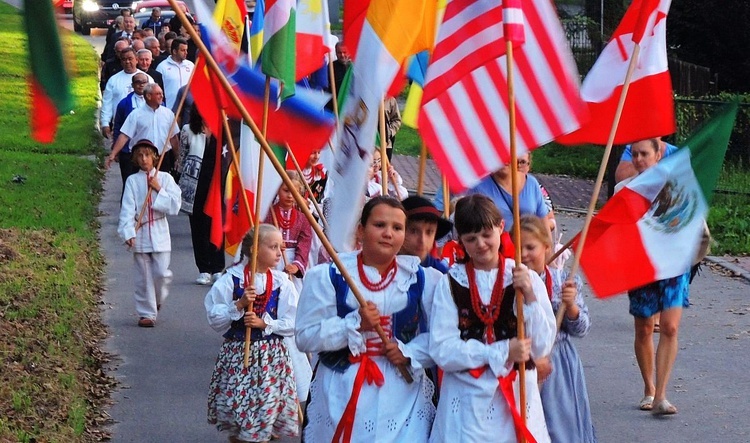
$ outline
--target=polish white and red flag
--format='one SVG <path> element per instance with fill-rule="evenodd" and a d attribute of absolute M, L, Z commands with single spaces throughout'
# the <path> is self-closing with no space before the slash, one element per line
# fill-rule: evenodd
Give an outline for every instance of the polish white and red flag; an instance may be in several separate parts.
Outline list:
<path fill-rule="evenodd" d="M 506 46 L 506 39 L 513 43 L 513 69 L 516 103 L 516 142 L 519 155 L 546 143 L 561 135 L 578 129 L 587 116 L 586 105 L 580 98 L 577 69 L 553 5 L 547 0 L 505 0 L 502 5 L 496 0 L 455 0 L 448 3 L 427 75 L 420 117 L 420 132 L 433 157 L 454 191 L 461 191 L 478 183 L 484 177 L 510 161 L 510 143 Z"/>
<path fill-rule="evenodd" d="M 579 130 L 557 139 L 561 143 L 572 145 L 590 143 L 606 145 L 635 45 L 639 44 L 641 49 L 631 80 L 614 140 L 614 144 L 622 144 L 675 133 L 675 120 L 673 90 L 669 73 L 666 46 L 666 20 L 671 0 L 634 0 L 609 42 L 584 80 L 581 90 L 582 97 L 588 104 L 592 118 Z"/>

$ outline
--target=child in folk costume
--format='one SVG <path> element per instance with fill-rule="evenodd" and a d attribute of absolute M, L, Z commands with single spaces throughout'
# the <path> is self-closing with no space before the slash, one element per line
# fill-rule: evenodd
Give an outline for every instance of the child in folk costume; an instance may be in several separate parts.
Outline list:
<path fill-rule="evenodd" d="M 435 388 L 423 370 L 434 365 L 428 351 L 427 317 L 435 284 L 439 279 L 439 271 L 421 268 L 418 257 L 396 255 L 403 244 L 406 216 L 403 206 L 395 198 L 379 196 L 365 203 L 357 230 L 363 250 L 339 255 L 341 262 L 359 288 L 368 306 L 360 306 L 335 264 L 324 264 L 314 267 L 307 275 L 298 310 L 296 340 L 302 351 L 319 353 L 319 361 L 311 389 L 304 438 L 306 442 L 401 442 L 418 443 L 427 441 L 435 410 L 431 401 Z M 384 344 L 374 330 L 378 323 L 392 340 Z M 413 382 L 408 384 L 399 372 L 398 366 L 404 366 L 411 374 Z"/>
<path fill-rule="evenodd" d="M 461 198 L 456 205 L 454 225 L 467 254 L 467 262 L 455 264 L 441 280 L 436 290 L 430 320 L 430 354 L 443 372 L 439 403 L 430 441 L 436 442 L 472 441 L 517 442 L 517 435 L 523 435 L 528 442 L 549 442 L 537 382 L 536 370 L 531 359 L 549 354 L 555 338 L 555 318 L 542 280 L 524 265 L 514 267 L 514 262 L 499 253 L 504 222 L 498 209 L 488 197 L 477 194 Z M 518 365 L 526 361 L 526 427 L 522 424 L 518 404 L 519 388 Z M 517 314 L 515 306 L 516 291 L 525 299 L 523 311 L 526 339 L 517 339 Z"/>
<path fill-rule="evenodd" d="M 271 213 L 265 218 L 265 223 L 273 224 L 277 226 L 281 232 L 284 240 L 284 260 L 278 263 L 276 269 L 282 270 L 291 276 L 295 286 L 298 291 L 302 289 L 302 280 L 307 267 L 311 245 L 312 228 L 306 217 L 295 206 L 296 202 L 292 193 L 283 182 L 278 192 L 278 201 L 271 209 Z M 302 179 L 296 171 L 287 171 L 289 178 L 296 184 L 298 193 L 303 194 L 304 185 Z"/>
<path fill-rule="evenodd" d="M 541 386 L 541 397 L 547 425 L 552 442 L 571 442 L 592 443 L 597 441 L 591 417 L 589 402 L 582 363 L 569 337 L 583 337 L 589 332 L 590 320 L 587 307 L 581 294 L 582 284 L 580 277 L 576 276 L 575 282 L 568 282 L 569 274 L 565 271 L 548 267 L 546 263 L 553 248 L 552 239 L 547 223 L 538 217 L 527 215 L 520 218 L 522 262 L 542 277 L 555 312 L 564 304 L 565 316 L 551 354 L 535 361 Z"/>
<path fill-rule="evenodd" d="M 381 153 L 378 148 L 373 151 L 372 163 L 369 172 L 369 178 L 366 191 L 366 198 L 371 198 L 382 194 L 382 175 L 381 171 L 382 167 Z M 403 180 L 400 175 L 395 169 L 392 164 L 388 163 L 388 195 L 402 200 L 408 197 L 408 191 L 403 185 Z"/>
<path fill-rule="evenodd" d="M 243 257 L 239 263 L 231 267 L 218 280 L 207 294 L 204 302 L 210 327 L 223 334 L 225 340 L 220 349 L 210 383 L 208 402 L 208 421 L 222 431 L 228 431 L 232 442 L 268 442 L 273 435 L 297 436 L 299 431 L 295 381 L 289 354 L 283 338 L 293 335 L 298 298 L 298 294 L 287 275 L 274 269 L 281 258 L 283 241 L 280 232 L 274 226 L 263 224 L 253 229 L 244 237 L 241 247 Z M 254 229 L 259 229 L 256 275 L 251 278 L 250 259 Z M 252 327 L 249 366 L 244 369 L 244 341 L 247 327 Z"/>
<path fill-rule="evenodd" d="M 313 194 L 306 196 L 311 199 L 315 199 L 318 203 L 322 202 L 327 181 L 327 171 L 324 165 L 320 162 L 321 154 L 321 149 L 314 149 L 311 153 L 303 170 L 302 171 L 303 178 L 308 184 Z"/>
<path fill-rule="evenodd" d="M 140 140 L 132 147 L 132 161 L 140 168 L 139 172 L 128 177 L 124 188 L 118 228 L 118 234 L 129 248 L 133 250 L 136 269 L 135 280 L 135 297 L 136 311 L 139 317 L 138 327 L 153 327 L 160 307 L 168 295 L 168 286 L 172 279 L 172 273 L 169 269 L 171 257 L 171 240 L 167 215 L 177 215 L 181 205 L 181 191 L 170 174 L 156 170 L 155 165 L 158 159 L 158 149 L 149 140 Z M 145 201 L 147 209 L 141 210 Z"/>

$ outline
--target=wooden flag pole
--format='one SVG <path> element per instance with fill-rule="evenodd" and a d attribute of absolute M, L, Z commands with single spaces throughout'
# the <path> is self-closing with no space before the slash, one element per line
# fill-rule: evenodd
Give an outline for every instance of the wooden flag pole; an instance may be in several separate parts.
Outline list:
<path fill-rule="evenodd" d="M 185 87 L 184 92 L 178 104 L 177 111 L 174 115 L 174 118 L 167 134 L 167 139 L 162 149 L 162 155 L 159 156 L 159 160 L 155 168 L 158 172 L 163 162 L 164 155 L 167 153 L 167 148 L 170 144 L 170 139 L 169 134 L 171 134 L 177 124 L 177 120 L 183 108 L 191 85 L 195 74 L 195 70 L 193 70 Z M 142 205 L 141 210 L 138 216 L 135 229 L 137 233 L 142 225 L 142 218 L 147 208 L 150 197 L 150 191 L 149 191 L 146 199 Z M 129 140 L 134 143 L 139 140 Z"/>
<path fill-rule="evenodd" d="M 314 216 L 306 205 L 303 197 L 295 187 L 283 166 L 274 155 L 270 146 L 240 99 L 193 27 L 185 27 L 187 31 L 201 52 L 206 58 L 207 64 L 226 91 L 233 104 L 237 107 L 245 122 L 250 128 L 279 175 L 290 190 L 301 210 L 311 224 L 314 231 L 321 239 L 323 245 L 349 286 L 352 293 L 362 307 L 366 306 L 366 302 L 359 289 L 349 273 L 343 265 L 337 253 L 315 220 Z M 184 13 L 179 7 L 175 0 L 168 0 L 180 20 L 187 20 Z M 389 339 L 380 325 L 376 325 L 376 332 L 383 343 L 387 343 Z M 407 382 L 412 383 L 413 379 L 405 366 L 398 367 L 401 374 Z"/>
<path fill-rule="evenodd" d="M 447 178 L 444 174 L 442 177 L 442 184 L 443 206 L 444 206 L 443 211 L 444 218 L 448 219 L 450 216 L 450 192 L 448 184 Z"/>
<path fill-rule="evenodd" d="M 381 167 L 381 175 L 382 195 L 388 195 L 388 168 L 387 149 L 385 137 L 385 105 L 384 100 L 382 98 L 379 109 L 379 131 L 380 139 Z"/>
<path fill-rule="evenodd" d="M 306 190 L 311 196 L 311 200 L 316 210 L 319 215 L 325 229 L 328 230 L 328 226 L 327 221 L 324 216 L 322 210 L 319 205 L 317 201 L 313 195 L 313 192 L 309 184 L 305 179 L 301 169 L 300 165 L 297 160 L 295 155 L 287 143 L 286 147 L 288 155 L 290 156 L 297 172 L 300 176 L 305 186 Z"/>
<path fill-rule="evenodd" d="M 333 109 L 335 118 L 338 125 L 339 119 L 339 112 L 337 98 L 338 93 L 337 88 L 335 81 L 335 75 L 333 66 L 334 56 L 334 52 L 330 50 L 329 55 L 328 71 L 329 77 L 329 83 L 331 88 Z"/>
<path fill-rule="evenodd" d="M 255 215 L 254 226 L 259 226 L 261 222 L 260 217 L 264 163 L 264 150 L 259 151 L 259 159 L 255 204 Z M 265 84 L 262 129 L 262 136 L 264 140 L 267 132 L 267 123 L 269 107 L 270 93 L 270 77 L 267 74 Z M 257 252 L 259 241 L 259 229 L 253 230 L 253 246 L 250 260 L 251 278 L 251 282 L 245 282 L 245 284 L 253 284 L 257 267 Z M 246 369 L 249 365 L 249 357 L 251 341 L 251 328 L 246 326 L 246 331 L 244 347 L 244 366 Z M 247 310 L 253 310 L 253 304 L 251 303 Z"/>
<path fill-rule="evenodd" d="M 424 188 L 424 181 L 426 170 L 427 154 L 427 150 L 424 141 L 422 141 L 420 147 L 420 152 L 419 167 L 417 187 L 417 195 L 422 196 Z"/>
<path fill-rule="evenodd" d="M 546 264 L 548 265 L 552 263 L 556 259 L 566 250 L 571 247 L 572 244 L 575 239 L 574 235 L 565 245 L 556 252 L 547 260 Z"/>
<path fill-rule="evenodd" d="M 603 155 L 597 178 L 594 187 L 584 223 L 577 246 L 575 250 L 573 263 L 569 275 L 569 281 L 573 281 L 578 269 L 582 252 L 590 226 L 593 217 L 593 213 L 597 202 L 607 167 L 608 160 L 613 146 L 615 137 L 624 106 L 632 76 L 638 60 L 640 51 L 640 45 L 636 43 L 633 50 L 618 103 L 606 146 Z M 563 303 L 558 310 L 556 319 L 558 330 L 563 321 L 566 308 Z"/>
<path fill-rule="evenodd" d="M 513 58 L 513 48 L 512 43 L 509 39 L 506 43 L 509 122 L 509 130 L 511 173 L 511 179 L 513 206 L 513 240 L 515 248 L 515 266 L 518 267 L 521 263 L 520 211 L 517 156 L 516 137 L 516 115 L 514 91 Z M 526 362 L 520 362 L 518 366 L 519 378 L 519 412 L 524 428 L 526 425 Z M 525 328 L 523 311 L 524 299 L 522 292 L 517 290 L 515 295 L 517 323 L 517 340 L 525 340 Z M 525 438 L 519 433 L 519 439 L 521 443 L 526 442 Z M 503 272 L 504 263 L 500 263 L 498 272 Z"/>

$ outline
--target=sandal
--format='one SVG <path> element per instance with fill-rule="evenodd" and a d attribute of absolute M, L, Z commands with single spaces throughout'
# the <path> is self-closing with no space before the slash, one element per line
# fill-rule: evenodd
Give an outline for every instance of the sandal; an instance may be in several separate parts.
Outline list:
<path fill-rule="evenodd" d="M 677 408 L 665 399 L 653 405 L 652 410 L 652 414 L 657 416 L 666 415 L 672 415 L 677 413 Z"/>
<path fill-rule="evenodd" d="M 643 411 L 645 411 L 652 410 L 653 406 L 654 397 L 652 396 L 644 396 L 641 400 L 639 404 L 639 409 Z"/>

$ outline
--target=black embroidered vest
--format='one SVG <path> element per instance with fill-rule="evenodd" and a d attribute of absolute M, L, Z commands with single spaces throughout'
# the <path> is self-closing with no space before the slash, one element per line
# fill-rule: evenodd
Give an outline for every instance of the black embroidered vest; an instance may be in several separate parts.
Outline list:
<path fill-rule="evenodd" d="M 473 339 L 485 343 L 485 326 L 474 311 L 472 306 L 471 297 L 469 289 L 462 286 L 450 275 L 450 286 L 453 299 L 458 311 L 458 325 L 461 339 L 465 341 Z M 510 339 L 517 336 L 517 318 L 513 311 L 513 307 L 515 300 L 515 289 L 512 285 L 508 285 L 504 290 L 500 305 L 500 312 L 498 317 L 494 324 L 494 328 L 495 336 L 497 341 Z M 526 364 L 526 369 L 531 369 L 535 367 L 531 358 Z"/>

